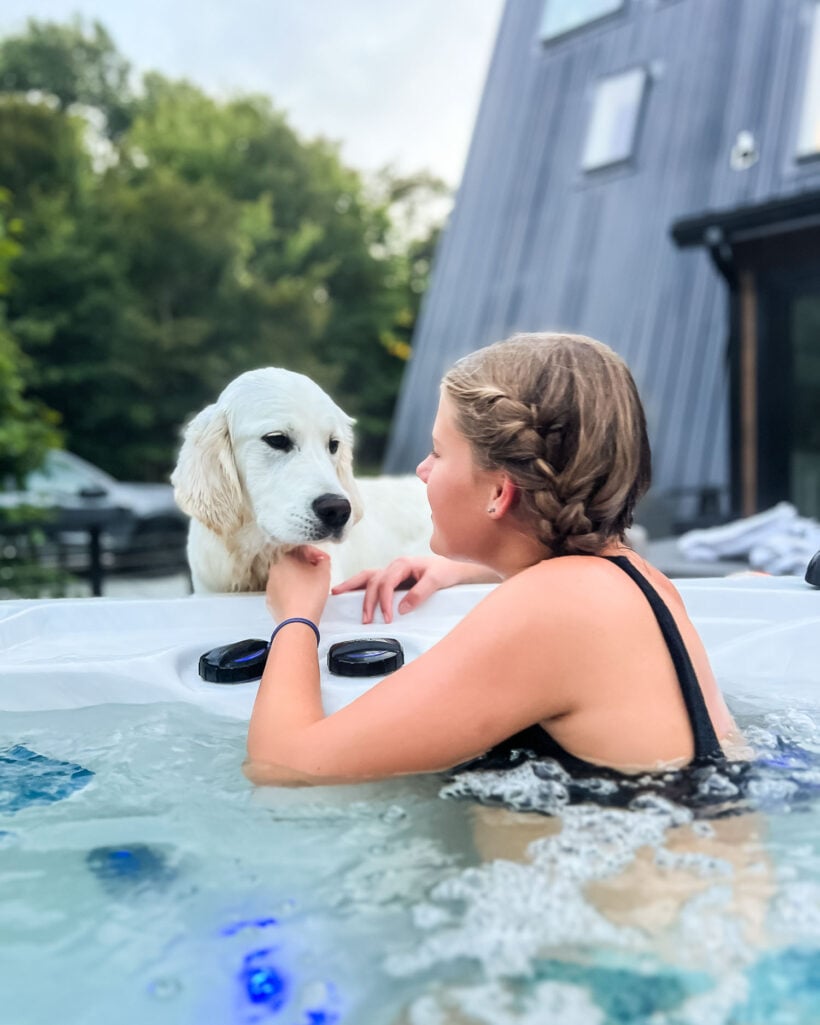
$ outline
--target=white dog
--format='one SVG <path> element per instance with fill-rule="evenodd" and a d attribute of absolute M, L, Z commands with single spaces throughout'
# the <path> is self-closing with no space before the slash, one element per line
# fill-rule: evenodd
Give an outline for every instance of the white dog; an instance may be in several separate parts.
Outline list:
<path fill-rule="evenodd" d="M 308 543 L 344 542 L 332 551 L 332 578 L 335 583 L 364 568 L 379 566 L 400 555 L 429 554 L 430 513 L 423 484 L 414 477 L 352 478 L 353 421 L 308 377 L 276 367 L 245 372 L 229 384 L 216 401 L 194 417 L 185 430 L 177 465 L 171 477 L 178 506 L 191 517 L 187 553 L 196 592 L 263 591 L 270 566 L 285 549 Z"/>

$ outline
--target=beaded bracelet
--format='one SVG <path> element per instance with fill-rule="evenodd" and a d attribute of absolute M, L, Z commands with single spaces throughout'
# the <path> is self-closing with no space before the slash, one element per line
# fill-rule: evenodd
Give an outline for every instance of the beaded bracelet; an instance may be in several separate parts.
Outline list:
<path fill-rule="evenodd" d="M 320 641 L 320 635 L 318 627 L 309 619 L 301 617 L 293 617 L 284 620 L 277 625 L 271 634 L 270 643 L 272 645 L 274 639 L 279 631 L 286 625 L 294 623 L 301 623 L 310 627 L 316 635 L 317 647 Z"/>

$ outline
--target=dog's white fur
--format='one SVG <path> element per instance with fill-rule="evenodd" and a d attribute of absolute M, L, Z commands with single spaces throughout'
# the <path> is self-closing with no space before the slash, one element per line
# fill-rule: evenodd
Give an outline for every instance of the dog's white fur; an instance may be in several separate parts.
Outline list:
<path fill-rule="evenodd" d="M 186 427 L 177 465 L 171 477 L 177 503 L 190 518 L 188 557 L 195 592 L 263 591 L 271 563 L 292 546 L 338 541 L 330 550 L 334 584 L 363 568 L 381 566 L 400 555 L 429 554 L 430 514 L 423 484 L 413 476 L 353 479 L 353 422 L 311 378 L 276 367 L 244 372 L 226 387 L 216 402 L 198 413 Z M 351 517 L 334 538 L 312 508 L 315 499 L 330 495 L 350 501 Z M 264 438 L 286 437 L 292 445 L 289 451 L 273 449 Z"/>

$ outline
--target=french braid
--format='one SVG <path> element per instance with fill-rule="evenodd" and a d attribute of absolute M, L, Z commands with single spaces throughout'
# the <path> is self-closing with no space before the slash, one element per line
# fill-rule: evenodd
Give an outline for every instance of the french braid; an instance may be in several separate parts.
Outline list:
<path fill-rule="evenodd" d="M 645 493 L 651 479 L 651 462 L 644 414 L 633 379 L 622 359 L 605 345 L 584 336 L 556 334 L 517 335 L 464 357 L 444 376 L 443 387 L 454 402 L 458 427 L 471 444 L 477 462 L 483 469 L 502 468 L 519 491 L 520 508 L 534 534 L 551 555 L 596 554 L 613 538 L 622 539 L 632 520 L 635 503 Z"/>

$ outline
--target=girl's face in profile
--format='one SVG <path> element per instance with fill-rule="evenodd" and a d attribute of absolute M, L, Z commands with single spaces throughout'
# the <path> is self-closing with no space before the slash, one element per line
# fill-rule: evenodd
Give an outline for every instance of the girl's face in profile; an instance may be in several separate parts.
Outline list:
<path fill-rule="evenodd" d="M 471 446 L 456 425 L 453 405 L 446 393 L 442 392 L 433 431 L 433 450 L 417 467 L 417 475 L 425 483 L 432 514 L 433 532 L 429 546 L 437 554 L 455 559 L 484 562 L 493 522 L 486 512 L 492 504 L 494 479 L 492 475 L 475 464 Z"/>

